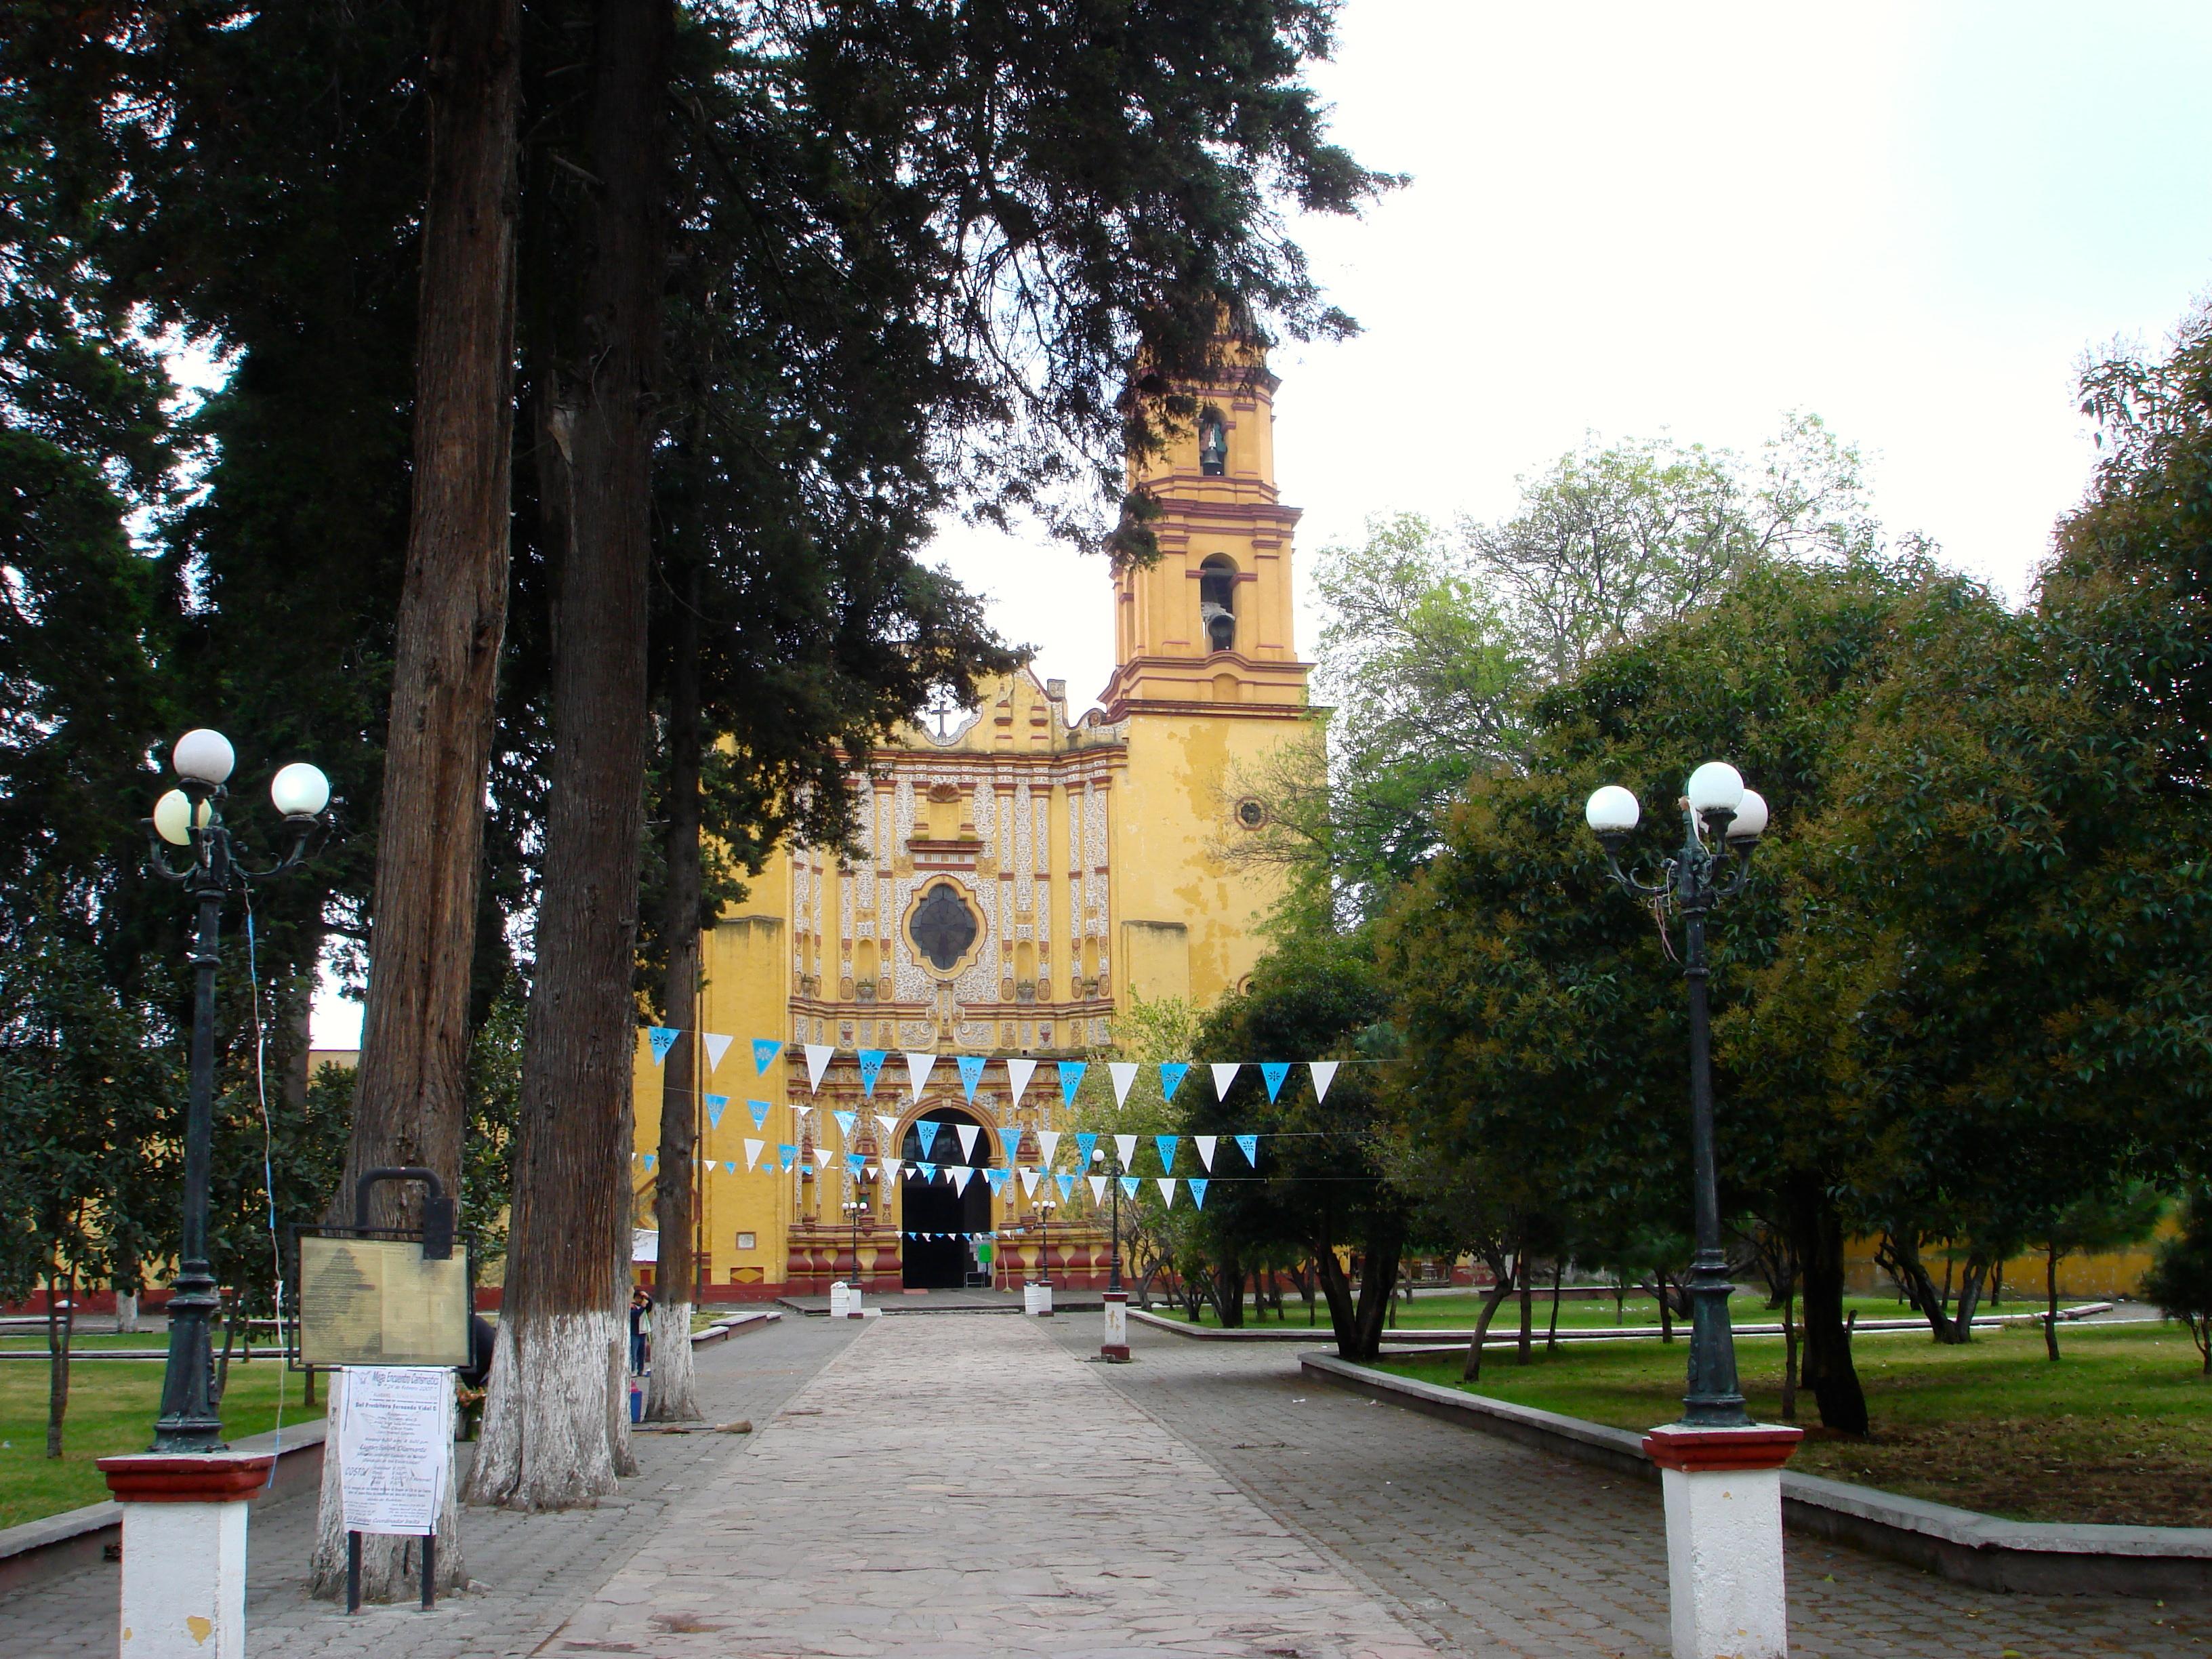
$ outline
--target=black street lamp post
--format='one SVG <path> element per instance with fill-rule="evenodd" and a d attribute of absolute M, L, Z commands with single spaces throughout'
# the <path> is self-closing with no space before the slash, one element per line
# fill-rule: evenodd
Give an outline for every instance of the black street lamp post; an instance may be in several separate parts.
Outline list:
<path fill-rule="evenodd" d="M 261 881 L 288 872 L 303 861 L 323 826 L 329 783 L 317 769 L 300 762 L 284 767 L 272 779 L 270 797 L 292 831 L 291 845 L 275 865 L 259 871 L 239 862 L 220 811 L 234 759 L 230 744 L 216 732 L 199 728 L 179 738 L 171 754 L 181 785 L 161 797 L 147 823 L 153 865 L 162 877 L 183 885 L 198 907 L 191 962 L 196 981 L 185 1142 L 185 1182 L 178 1276 L 167 1307 L 169 1336 L 161 1410 L 152 1450 L 198 1453 L 223 1451 L 220 1419 L 210 1400 L 210 1326 L 220 1303 L 207 1255 L 211 1156 L 216 982 L 222 909 L 234 884 Z M 181 869 L 169 864 L 162 843 L 187 850 L 188 860 Z"/>
<path fill-rule="evenodd" d="M 1680 913 L 1684 928 L 1683 968 L 1689 1002 L 1694 1213 L 1697 1245 L 1688 1283 L 1692 1317 L 1684 1423 L 1702 1427 L 1741 1427 L 1750 1423 L 1740 1390 L 1728 1303 L 1733 1290 L 1720 1240 L 1711 1065 L 1705 918 L 1717 903 L 1736 895 L 1747 882 L 1752 853 L 1767 825 L 1767 805 L 1728 763 L 1711 761 L 1692 773 L 1682 803 L 1686 842 L 1649 879 L 1623 870 L 1618 858 L 1638 821 L 1640 808 L 1632 793 L 1618 786 L 1601 787 L 1587 802 L 1586 820 L 1604 845 L 1609 872 L 1622 889 Z"/>
<path fill-rule="evenodd" d="M 1048 1291 L 1052 1286 L 1049 1255 L 1049 1228 L 1051 1217 L 1057 1206 L 1052 1200 L 1039 1200 L 1035 1207 L 1040 1218 L 1041 1238 L 1041 1258 L 1040 1267 L 1042 1284 Z"/>

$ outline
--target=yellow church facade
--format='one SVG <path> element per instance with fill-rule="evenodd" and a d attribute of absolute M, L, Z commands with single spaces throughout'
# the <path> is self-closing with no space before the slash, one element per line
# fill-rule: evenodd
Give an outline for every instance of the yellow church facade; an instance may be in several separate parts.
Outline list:
<path fill-rule="evenodd" d="M 983 687 L 974 708 L 899 729 L 856 769 L 860 809 L 858 852 L 784 848 L 702 939 L 701 994 L 687 1027 L 708 1036 L 699 1061 L 698 1301 L 817 1292 L 853 1277 L 876 1291 L 1016 1281 L 1046 1264 L 1060 1285 L 1103 1284 L 1107 1243 L 1075 1163 L 1063 1082 L 1075 1066 L 1113 1058 L 1117 1016 L 1134 997 L 1210 1006 L 1244 980 L 1262 951 L 1258 927 L 1279 895 L 1274 875 L 1234 857 L 1236 840 L 1264 824 L 1266 806 L 1238 787 L 1313 719 L 1292 625 L 1293 509 L 1279 502 L 1273 467 L 1273 377 L 1261 362 L 1206 392 L 1193 428 L 1131 477 L 1158 502 L 1157 562 L 1113 574 L 1116 667 L 1097 705 L 1078 714 L 1060 682 L 1021 669 Z M 641 1226 L 648 1226 L 663 1081 L 648 1040 L 636 1059 L 633 1179 Z"/>

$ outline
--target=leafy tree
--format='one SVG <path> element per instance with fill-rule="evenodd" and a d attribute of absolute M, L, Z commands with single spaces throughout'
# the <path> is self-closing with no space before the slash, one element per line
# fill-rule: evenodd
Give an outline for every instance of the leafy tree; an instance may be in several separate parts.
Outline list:
<path fill-rule="evenodd" d="M 1355 1360 L 1374 1358 L 1412 1224 L 1412 1205 L 1388 1177 L 1379 1146 L 1389 1132 L 1387 1061 L 1396 1059 L 1396 1039 L 1388 1023 L 1391 1002 L 1364 941 L 1322 935 L 1280 940 L 1254 969 L 1247 988 L 1224 1000 L 1204 1018 L 1195 1053 L 1203 1060 L 1296 1056 L 1347 1060 L 1324 1097 L 1316 1099 L 1310 1077 L 1296 1075 L 1271 1102 L 1256 1066 L 1240 1069 L 1225 1101 L 1200 1087 L 1184 1118 L 1188 1132 L 1261 1134 L 1260 1178 L 1230 1178 L 1210 1190 L 1205 1220 L 1222 1312 L 1242 1309 L 1245 1264 L 1283 1245 L 1294 1246 L 1315 1264 L 1340 1354 Z M 1355 1293 L 1351 1281 L 1355 1252 L 1359 1281 Z"/>
<path fill-rule="evenodd" d="M 2142 1288 L 2144 1297 L 2159 1306 L 2165 1316 L 2183 1322 L 2202 1356 L 2203 1375 L 2212 1378 L 2212 1208 L 2200 1194 L 2185 1207 L 2180 1231 L 2160 1245 Z"/>
<path fill-rule="evenodd" d="M 2139 1243 L 2152 1236 L 2166 1209 L 2165 1196 L 2147 1182 L 2135 1182 L 2113 1188 L 2087 1191 L 2071 1199 L 2050 1213 L 2029 1236 L 2039 1241 L 2045 1264 L 2046 1316 L 2044 1322 L 2048 1358 L 2055 1364 L 2061 1358 L 2057 1339 L 2057 1267 L 2067 1255 L 2116 1250 Z"/>

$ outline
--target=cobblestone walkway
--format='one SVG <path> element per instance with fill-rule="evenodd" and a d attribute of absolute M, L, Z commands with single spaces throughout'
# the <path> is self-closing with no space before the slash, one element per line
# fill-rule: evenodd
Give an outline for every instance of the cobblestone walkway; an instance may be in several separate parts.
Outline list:
<path fill-rule="evenodd" d="M 712 1491 L 696 1499 L 548 1644 L 548 1653 L 639 1653 L 681 1658 L 900 1655 L 921 1659 L 1042 1656 L 1074 1659 L 1168 1655 L 1290 1659 L 1427 1659 L 1431 1653 L 1378 1599 L 1217 1473 L 1034 1322 L 1010 1317 L 884 1318 L 814 1380 Z"/>
<path fill-rule="evenodd" d="M 1668 1651 L 1663 1516 L 1658 1487 L 1303 1378 L 1292 1350 L 1193 1341 L 1132 1326 L 1133 1365 L 1096 1368 L 1112 1389 L 1195 1450 L 1241 1491 L 1313 1541 L 1449 1653 L 1548 1659 L 1661 1659 Z M 1788 1559 L 1793 1659 L 1944 1659 L 1955 1656 L 2063 1659 L 2128 1656 L 2161 1659 L 2212 1654 L 2212 1604 L 2166 1607 L 2130 1598 L 2036 1598 L 1975 1590 L 1893 1563 L 1790 1534 Z M 1054 1336 L 1073 1353 L 1096 1352 L 1097 1320 L 1052 1321 Z"/>
<path fill-rule="evenodd" d="M 531 1517 L 474 1508 L 463 1512 L 468 1572 L 477 1588 L 425 1613 L 409 1607 L 372 1607 L 350 1619 L 331 1603 L 312 1601 L 303 1589 L 315 1513 L 312 1492 L 254 1510 L 249 1532 L 248 1651 L 258 1659 L 307 1655 L 331 1659 L 499 1659 L 540 1652 L 550 1632 L 611 1578 L 678 1504 L 724 1479 L 729 1466 L 745 1459 L 747 1437 L 700 1433 L 635 1437 L 641 1473 L 623 1482 L 621 1497 L 590 1510 Z M 779 1324 L 697 1352 L 701 1405 L 709 1423 L 749 1419 L 762 1425 L 852 1340 L 860 1327 L 788 1316 Z M 117 1650 L 117 1567 L 94 1567 L 0 1601 L 0 1659 L 112 1659 Z"/>

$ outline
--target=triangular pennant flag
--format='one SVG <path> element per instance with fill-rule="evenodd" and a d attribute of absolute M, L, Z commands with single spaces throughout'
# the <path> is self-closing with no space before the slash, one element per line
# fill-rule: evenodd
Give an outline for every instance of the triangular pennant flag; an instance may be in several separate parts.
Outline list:
<path fill-rule="evenodd" d="M 1161 1193 L 1164 1204 L 1169 1207 L 1172 1207 L 1174 1192 L 1176 1183 L 1176 1179 L 1171 1177 L 1156 1177 L 1156 1183 Z"/>
<path fill-rule="evenodd" d="M 1035 1132 L 1040 1148 L 1040 1163 L 1048 1167 L 1055 1155 L 1057 1145 L 1061 1137 L 1061 1132 L 1054 1130 L 1040 1129 Z"/>
<path fill-rule="evenodd" d="M 1137 1196 L 1139 1185 L 1139 1178 L 1133 1176 L 1125 1175 L 1119 1177 L 1120 1184 L 1124 1195 L 1133 1200 Z"/>
<path fill-rule="evenodd" d="M 916 1166 L 921 1172 L 923 1179 L 927 1182 L 933 1181 L 938 1172 L 938 1165 L 931 1162 L 920 1162 Z"/>
<path fill-rule="evenodd" d="M 726 1172 L 734 1174 L 737 1167 L 734 1161 L 724 1160 L 724 1166 Z"/>
<path fill-rule="evenodd" d="M 1237 1074 L 1242 1066 L 1243 1062 L 1215 1062 L 1209 1065 L 1218 1099 L 1225 1101 Z"/>
<path fill-rule="evenodd" d="M 798 1149 L 790 1144 L 780 1143 L 777 1149 L 781 1169 L 787 1172 L 792 1169 Z"/>
<path fill-rule="evenodd" d="M 656 1159 L 656 1155 L 653 1153 L 645 1153 L 643 1157 L 643 1166 L 647 1170 L 652 1170 Z"/>
<path fill-rule="evenodd" d="M 879 1146 L 890 1146 L 896 1140 L 896 1118 L 877 1113 L 874 1117 L 880 1131 Z"/>
<path fill-rule="evenodd" d="M 1194 1206 L 1202 1210 L 1208 1180 L 1199 1177 L 1187 1178 L 1187 1184 L 1191 1193 Z"/>
<path fill-rule="evenodd" d="M 1133 1161 L 1133 1154 L 1138 1137 L 1133 1134 L 1116 1134 L 1112 1137 L 1115 1146 L 1118 1162 L 1121 1170 L 1126 1171 Z"/>
<path fill-rule="evenodd" d="M 702 1094 L 702 1101 L 707 1109 L 710 1128 L 718 1128 L 720 1119 L 729 1103 L 728 1097 L 716 1094 Z"/>
<path fill-rule="evenodd" d="M 848 1146 L 852 1139 L 854 1130 L 857 1119 L 857 1113 L 849 1109 L 840 1109 L 832 1114 L 841 1130 L 841 1137 Z"/>
<path fill-rule="evenodd" d="M 1035 1060 L 1022 1058 L 1009 1058 L 1005 1062 L 1009 1081 L 1009 1105 L 1018 1105 L 1030 1084 L 1037 1063 Z"/>
<path fill-rule="evenodd" d="M 680 1033 L 679 1028 L 653 1026 L 649 1029 L 649 1040 L 653 1063 L 659 1065 L 663 1062 Z"/>
<path fill-rule="evenodd" d="M 934 1054 L 908 1051 L 904 1054 L 911 1101 L 918 1105 L 936 1059 Z"/>
<path fill-rule="evenodd" d="M 1212 1158 L 1218 1137 L 1212 1135 L 1193 1135 L 1193 1139 L 1203 1166 L 1210 1175 Z"/>
<path fill-rule="evenodd" d="M 894 1180 L 899 1177 L 904 1161 L 900 1158 L 893 1157 L 882 1159 L 882 1164 L 888 1177 Z"/>
<path fill-rule="evenodd" d="M 1117 1108 L 1125 1105 L 1127 1095 L 1139 1069 L 1138 1064 L 1124 1062 L 1110 1062 L 1108 1066 L 1112 1081 Z"/>
<path fill-rule="evenodd" d="M 1086 1179 L 1091 1188 L 1094 1203 L 1102 1204 L 1105 1202 L 1105 1191 L 1108 1177 L 1102 1176 L 1089 1176 Z"/>
<path fill-rule="evenodd" d="M 1279 1061 L 1261 1062 L 1260 1066 L 1266 1084 L 1268 1098 L 1271 1103 L 1275 1101 L 1290 1069 L 1291 1063 Z"/>
<path fill-rule="evenodd" d="M 887 1056 L 885 1051 L 878 1049 L 866 1049 L 858 1051 L 858 1064 L 865 1098 L 872 1098 L 874 1086 Z"/>
<path fill-rule="evenodd" d="M 1099 1136 L 1094 1132 L 1082 1132 L 1076 1134 L 1079 1167 L 1084 1170 L 1088 1170 Z"/>
<path fill-rule="evenodd" d="M 996 1168 L 990 1168 L 984 1172 L 994 1196 L 1002 1192 L 1008 1176 L 1008 1171 Z"/>
<path fill-rule="evenodd" d="M 1010 1168 L 1016 1163 L 1024 1132 L 1019 1125 L 1003 1127 L 1000 1132 L 1002 1154 Z"/>
<path fill-rule="evenodd" d="M 749 1098 L 747 1104 L 756 1128 L 763 1128 L 770 1109 L 769 1102 Z"/>
<path fill-rule="evenodd" d="M 826 1146 L 817 1146 L 814 1149 L 814 1156 L 819 1168 L 827 1168 L 833 1156 L 832 1152 Z"/>
<path fill-rule="evenodd" d="M 811 1092 L 817 1092 L 820 1082 L 834 1054 L 834 1048 L 829 1045 L 808 1044 L 804 1049 L 807 1067 Z"/>
<path fill-rule="evenodd" d="M 1340 1064 L 1334 1061 L 1312 1061 L 1309 1062 L 1316 1102 L 1323 1100 Z"/>
<path fill-rule="evenodd" d="M 1177 1089 L 1190 1068 L 1189 1064 L 1183 1062 L 1161 1062 L 1159 1067 L 1164 1099 L 1171 1101 Z"/>
<path fill-rule="evenodd" d="M 966 1165 L 948 1166 L 946 1172 L 957 1194 L 964 1194 L 965 1188 L 974 1174 L 973 1169 Z"/>
<path fill-rule="evenodd" d="M 701 1040 L 708 1059 L 708 1072 L 710 1076 L 718 1066 L 734 1039 L 732 1036 L 711 1033 L 701 1033 Z"/>
<path fill-rule="evenodd" d="M 1073 1174 L 1063 1172 L 1056 1175 L 1054 1178 L 1058 1186 L 1064 1201 L 1072 1198 L 1072 1191 L 1075 1178 Z"/>
<path fill-rule="evenodd" d="M 1256 1156 L 1259 1136 L 1255 1133 L 1238 1133 L 1233 1138 L 1249 1164 L 1256 1170 Z"/>
<path fill-rule="evenodd" d="M 755 1039 L 750 1042 L 757 1075 L 764 1075 L 781 1053 L 782 1046 L 781 1041 L 769 1039 Z"/>
<path fill-rule="evenodd" d="M 1036 1192 L 1039 1171 L 1033 1168 L 1024 1168 L 1019 1172 L 1024 1192 L 1033 1196 Z"/>
<path fill-rule="evenodd" d="M 925 1119 L 917 1121 L 915 1126 L 920 1138 L 921 1147 L 926 1157 L 933 1153 L 933 1145 L 939 1131 L 943 1126 L 937 1121 Z"/>
<path fill-rule="evenodd" d="M 745 1159 L 747 1170 L 750 1171 L 756 1167 L 759 1155 L 766 1144 L 759 1139 L 747 1138 L 743 1142 L 746 1156 Z"/>
<path fill-rule="evenodd" d="M 970 1055 L 956 1056 L 956 1062 L 968 1103 L 973 1104 L 976 1090 L 987 1063 L 987 1057 Z"/>
<path fill-rule="evenodd" d="M 1176 1147 L 1180 1136 L 1161 1134 L 1153 1136 L 1155 1146 L 1158 1153 L 1164 1172 L 1172 1170 Z"/>
<path fill-rule="evenodd" d="M 846 1156 L 849 1171 L 855 1177 L 859 1176 L 866 1163 L 864 1155 L 855 1152 L 848 1152 Z"/>
<path fill-rule="evenodd" d="M 1057 1063 L 1058 1076 L 1064 1104 L 1072 1109 L 1075 1102 L 1076 1095 L 1087 1068 L 1087 1062 L 1062 1060 Z"/>
<path fill-rule="evenodd" d="M 970 1123 L 961 1123 L 954 1126 L 961 1147 L 963 1159 L 971 1159 L 975 1145 L 981 1132 L 979 1126 Z"/>

